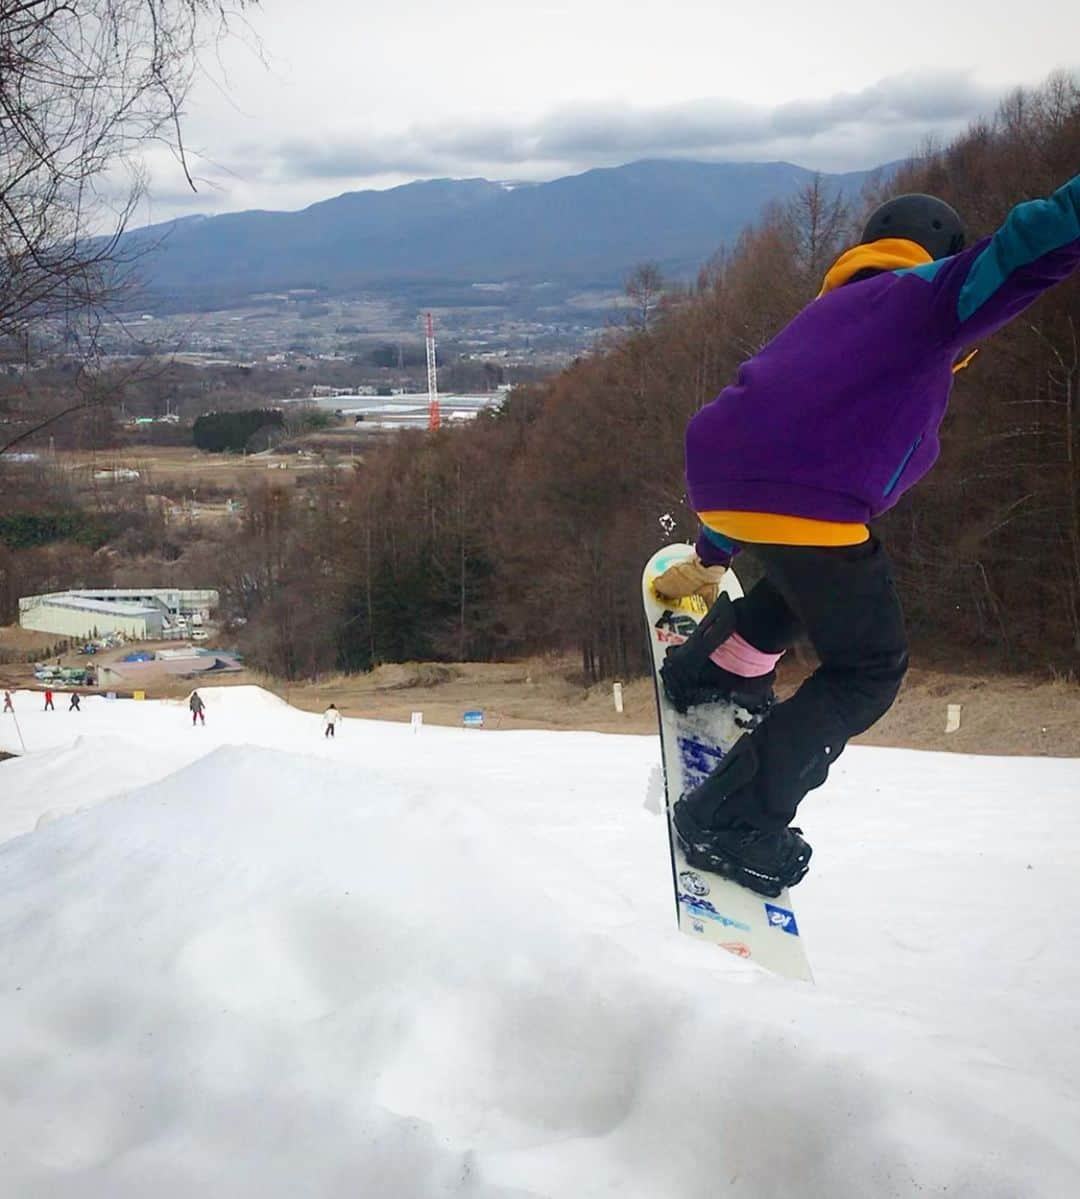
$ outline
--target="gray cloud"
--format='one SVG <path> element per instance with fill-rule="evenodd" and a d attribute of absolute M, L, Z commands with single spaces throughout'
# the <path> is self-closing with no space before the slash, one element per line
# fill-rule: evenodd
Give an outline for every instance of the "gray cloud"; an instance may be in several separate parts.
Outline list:
<path fill-rule="evenodd" d="M 533 122 L 518 124 L 495 120 L 483 125 L 418 125 L 394 136 L 359 131 L 345 140 L 290 139 L 272 151 L 269 174 L 283 180 L 312 179 L 343 180 L 395 174 L 409 176 L 496 174 L 506 177 L 535 178 L 642 157 L 766 158 L 781 155 L 830 169 L 873 165 L 859 155 L 883 152 L 894 158 L 912 151 L 926 135 L 949 136 L 977 116 L 992 111 L 998 96 L 960 72 L 926 71 L 892 76 L 864 89 L 817 100 L 792 102 L 769 108 L 723 99 L 702 100 L 645 109 L 609 104 L 560 108 Z"/>
<path fill-rule="evenodd" d="M 942 143 L 962 131 L 974 118 L 991 115 L 1005 90 L 981 86 L 963 71 L 922 71 L 891 76 L 860 90 L 768 107 L 731 99 L 710 98 L 650 107 L 611 103 L 578 104 L 554 108 L 538 119 L 516 121 L 497 113 L 488 121 L 449 118 L 410 126 L 390 135 L 361 118 L 347 136 L 295 136 L 272 143 L 250 139 L 195 162 L 198 195 L 177 187 L 154 187 L 148 220 L 196 212 L 215 213 L 254 207 L 293 210 L 346 190 L 388 187 L 414 179 L 446 176 L 539 181 L 646 158 L 687 158 L 716 161 L 792 161 L 806 167 L 832 171 L 864 169 L 918 152 L 930 135 Z M 167 169 L 154 169 L 155 179 L 168 178 Z"/>

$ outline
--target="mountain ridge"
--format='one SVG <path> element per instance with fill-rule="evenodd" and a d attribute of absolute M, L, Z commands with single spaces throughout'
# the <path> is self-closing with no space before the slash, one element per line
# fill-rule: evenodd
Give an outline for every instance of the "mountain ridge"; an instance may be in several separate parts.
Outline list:
<path fill-rule="evenodd" d="M 192 215 L 127 233 L 124 247 L 139 254 L 139 270 L 147 295 L 174 302 L 208 292 L 237 300 L 252 293 L 307 288 L 330 294 L 422 281 L 539 283 L 552 281 L 579 286 L 617 285 L 640 261 L 656 261 L 669 277 L 689 277 L 723 245 L 731 243 L 770 203 L 790 199 L 818 173 L 791 163 L 706 163 L 683 160 L 646 159 L 616 167 L 603 167 L 541 183 L 511 184 L 479 178 L 418 180 L 389 189 L 345 192 L 292 212 L 257 209 L 214 215 Z M 820 175 L 833 190 L 854 201 L 867 181 L 890 164 L 871 170 Z"/>

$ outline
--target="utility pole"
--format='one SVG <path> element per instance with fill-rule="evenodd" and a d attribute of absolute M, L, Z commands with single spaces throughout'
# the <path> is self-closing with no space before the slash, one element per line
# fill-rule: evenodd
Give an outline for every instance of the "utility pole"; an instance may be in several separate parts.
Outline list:
<path fill-rule="evenodd" d="M 429 430 L 433 431 L 439 429 L 441 422 L 438 392 L 434 327 L 432 315 L 429 311 L 426 315 L 426 339 L 427 369 L 429 404 Z"/>

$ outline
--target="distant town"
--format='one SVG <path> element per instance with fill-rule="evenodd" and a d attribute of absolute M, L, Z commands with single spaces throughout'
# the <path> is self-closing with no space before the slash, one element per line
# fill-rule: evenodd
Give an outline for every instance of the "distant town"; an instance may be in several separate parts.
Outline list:
<path fill-rule="evenodd" d="M 127 312 L 98 323 L 92 331 L 54 321 L 36 326 L 33 344 L 5 347 L 0 369 L 10 374 L 55 362 L 57 357 L 76 352 L 92 336 L 96 352 L 106 360 L 142 355 L 168 356 L 193 366 L 244 366 L 277 369 L 315 368 L 321 363 L 373 368 L 355 378 L 356 387 L 382 388 L 387 382 L 378 370 L 396 367 L 400 374 L 423 363 L 424 312 L 432 310 L 437 324 L 443 363 L 458 361 L 499 369 L 549 373 L 560 369 L 592 345 L 605 330 L 626 323 L 626 305 L 619 291 L 591 291 L 554 303 L 548 312 L 523 315 L 518 306 L 492 304 L 494 284 L 480 294 L 489 302 L 481 304 L 412 308 L 406 298 L 371 296 L 325 298 L 309 288 L 256 295 L 239 307 L 184 313 Z"/>

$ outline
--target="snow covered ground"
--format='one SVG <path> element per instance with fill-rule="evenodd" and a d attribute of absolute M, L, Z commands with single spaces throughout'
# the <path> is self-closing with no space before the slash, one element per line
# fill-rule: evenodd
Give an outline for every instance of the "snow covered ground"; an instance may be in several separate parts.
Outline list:
<path fill-rule="evenodd" d="M 1078 1193 L 1080 1105 L 1079 761 L 976 758 L 851 748 L 800 815 L 816 852 L 810 877 L 793 892 L 818 985 L 787 983 L 676 932 L 663 826 L 656 807 L 654 739 L 570 733 L 491 732 L 346 721 L 336 742 L 323 741 L 320 721 L 252 688 L 206 689 L 207 728 L 192 729 L 183 706 L 88 699 L 82 713 L 41 713 L 39 695 L 16 697 L 28 755 L 0 766 L 0 1194 L 24 1199 L 429 1196 L 661 1199 L 690 1196 L 1002 1199 L 1065 1199 Z M 0 717 L 0 748 L 19 749 L 11 717 Z"/>

